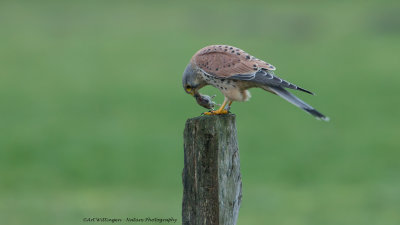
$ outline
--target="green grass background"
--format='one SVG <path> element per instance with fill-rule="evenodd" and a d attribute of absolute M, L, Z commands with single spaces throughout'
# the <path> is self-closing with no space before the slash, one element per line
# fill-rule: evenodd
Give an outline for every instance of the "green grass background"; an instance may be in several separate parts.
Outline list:
<path fill-rule="evenodd" d="M 246 103 L 235 103 L 231 109 L 237 116 L 243 186 L 243 198 L 238 224 L 323 225 L 400 225 L 400 138 L 399 105 L 400 1 L 349 1 L 143 1 L 0 1 L 0 223 L 9 225 L 30 224 L 83 224 L 83 217 L 176 217 L 181 224 L 183 149 L 182 134 L 185 120 L 204 111 L 181 87 L 181 75 L 191 56 L 199 49 L 210 44 L 228 44 L 236 46 L 276 66 L 278 76 L 315 92 L 316 96 L 296 94 L 331 118 L 329 123 L 318 121 L 280 98 L 260 90 L 252 90 L 253 99 Z M 203 93 L 218 94 L 217 100 L 222 101 L 221 93 L 206 87 Z"/>

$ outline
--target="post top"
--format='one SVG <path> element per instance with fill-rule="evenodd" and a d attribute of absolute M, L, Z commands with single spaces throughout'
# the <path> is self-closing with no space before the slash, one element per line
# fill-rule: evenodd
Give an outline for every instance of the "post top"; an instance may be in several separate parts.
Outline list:
<path fill-rule="evenodd" d="M 234 120 L 236 117 L 236 115 L 231 113 L 223 115 L 203 115 L 196 117 L 190 118 L 186 121 L 189 122 L 208 121 L 212 120 L 216 121 L 217 120 L 230 120 L 228 119 Z"/>

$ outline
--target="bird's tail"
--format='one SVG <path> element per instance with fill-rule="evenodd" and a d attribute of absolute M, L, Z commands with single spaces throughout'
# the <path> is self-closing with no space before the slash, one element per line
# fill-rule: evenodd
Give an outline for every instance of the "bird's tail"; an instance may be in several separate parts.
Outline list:
<path fill-rule="evenodd" d="M 319 112 L 311 106 L 306 103 L 288 91 L 281 87 L 274 87 L 268 86 L 263 88 L 266 90 L 272 92 L 283 98 L 289 102 L 302 109 L 312 115 L 318 119 L 321 119 L 325 121 L 329 121 L 329 117 L 324 116 L 323 114 Z"/>

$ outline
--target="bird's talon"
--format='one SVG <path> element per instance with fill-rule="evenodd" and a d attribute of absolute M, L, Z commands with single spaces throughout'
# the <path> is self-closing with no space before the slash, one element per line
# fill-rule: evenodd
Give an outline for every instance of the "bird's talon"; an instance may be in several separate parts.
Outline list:
<path fill-rule="evenodd" d="M 203 115 L 214 115 L 213 112 L 215 111 L 207 111 L 209 112 L 204 112 Z"/>
<path fill-rule="evenodd" d="M 214 111 L 204 112 L 203 115 L 222 115 L 227 114 L 230 112 L 228 111 L 224 109 L 225 110 L 220 110 Z"/>
<path fill-rule="evenodd" d="M 219 113 L 217 114 L 228 114 L 229 112 L 229 111 L 225 109 L 223 110 Z"/>

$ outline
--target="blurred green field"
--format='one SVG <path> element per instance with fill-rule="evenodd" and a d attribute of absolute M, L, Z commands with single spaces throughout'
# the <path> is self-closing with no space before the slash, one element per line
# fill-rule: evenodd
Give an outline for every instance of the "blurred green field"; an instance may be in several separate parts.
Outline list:
<path fill-rule="evenodd" d="M 296 94 L 332 119 L 329 123 L 318 121 L 280 98 L 260 90 L 252 90 L 252 99 L 246 103 L 233 103 L 232 110 L 237 116 L 243 186 L 243 199 L 238 224 L 323 225 L 400 225 L 400 180 L 399 107 L 400 1 L 308 1 L 300 3 L 287 1 L 200 1 L 196 2 L 180 1 L 0 1 L 0 223 L 10 225 L 81 224 L 84 217 L 176 217 L 181 224 L 183 149 L 182 134 L 185 120 L 204 112 L 181 87 L 181 75 L 191 56 L 199 49 L 210 44 L 228 44 L 236 46 L 276 66 L 278 76 L 315 92 L 316 96 Z M 222 101 L 222 95 L 209 87 L 202 93 L 218 95 L 217 100 Z"/>

